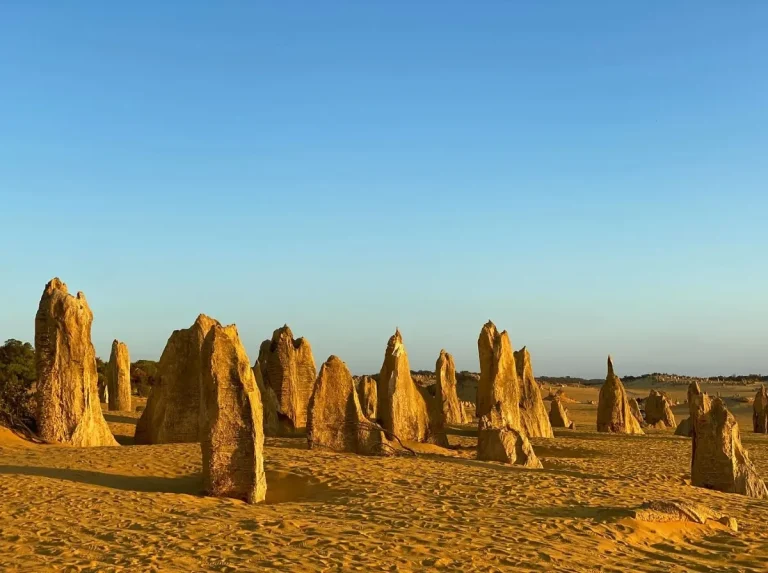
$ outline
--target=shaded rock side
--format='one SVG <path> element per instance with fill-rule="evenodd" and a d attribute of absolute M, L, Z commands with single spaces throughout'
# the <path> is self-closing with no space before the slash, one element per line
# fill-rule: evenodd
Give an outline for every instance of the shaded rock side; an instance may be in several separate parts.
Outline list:
<path fill-rule="evenodd" d="M 118 445 L 103 416 L 99 401 L 95 351 L 91 339 L 91 328 L 93 316 L 83 293 L 71 297 L 65 284 L 55 277 L 45 287 L 35 319 L 35 360 L 37 372 L 37 427 L 39 436 L 45 441 L 69 444 L 75 446 L 113 446 Z"/>
<path fill-rule="evenodd" d="M 679 436 L 692 437 L 692 428 L 691 421 L 690 417 L 681 421 L 677 426 L 674 434 Z"/>
<path fill-rule="evenodd" d="M 309 400 L 317 375 L 310 343 L 304 338 L 295 339 L 290 328 L 285 325 L 273 332 L 271 340 L 265 340 L 261 346 L 258 360 L 261 367 L 264 384 L 272 388 L 277 399 L 282 431 L 290 432 L 300 430 L 306 427 L 307 412 Z"/>
<path fill-rule="evenodd" d="M 687 392 L 687 400 L 689 409 L 690 429 L 690 436 L 694 436 L 696 429 L 695 421 L 699 415 L 710 410 L 711 404 L 711 399 L 706 393 L 702 391 L 698 382 L 694 381 L 689 384 Z"/>
<path fill-rule="evenodd" d="M 360 404 L 364 415 L 371 421 L 375 421 L 377 417 L 377 404 L 378 400 L 377 393 L 377 382 L 372 376 L 361 376 L 357 381 L 357 391 Z"/>
<path fill-rule="evenodd" d="M 628 396 L 627 398 L 630 408 L 632 414 L 639 423 L 641 427 L 646 423 L 638 403 L 636 399 Z"/>
<path fill-rule="evenodd" d="M 206 336 L 213 326 L 220 325 L 218 321 L 200 313 L 192 327 L 174 331 L 169 338 L 158 363 L 156 381 L 148 398 L 146 406 L 137 424 L 134 438 L 135 444 L 153 444 L 198 442 L 201 438 L 200 415 L 201 417 L 200 400 L 203 370 L 202 347 Z"/>
<path fill-rule="evenodd" d="M 644 433 L 635 417 L 631 411 L 626 391 L 619 377 L 615 375 L 611 357 L 608 356 L 608 372 L 606 380 L 599 393 L 597 420 L 597 431 L 602 432 L 632 434 L 640 434 Z"/>
<path fill-rule="evenodd" d="M 204 490 L 208 495 L 241 499 L 249 503 L 258 503 L 265 499 L 267 486 L 264 470 L 263 448 L 264 442 L 261 400 L 255 377 L 234 325 L 224 327 L 216 323 L 208 332 L 202 348 L 202 359 L 203 369 L 201 399 L 201 442 Z"/>
<path fill-rule="evenodd" d="M 753 404 L 753 431 L 756 433 L 768 434 L 768 394 L 764 385 L 761 385 L 761 388 L 757 392 Z"/>
<path fill-rule="evenodd" d="M 275 437 L 280 435 L 280 424 L 278 414 L 278 405 L 276 396 L 272 388 L 266 385 L 263 380 L 261 366 L 258 359 L 252 368 L 261 399 L 262 403 L 263 425 L 264 435 L 268 437 Z"/>
<path fill-rule="evenodd" d="M 689 409 L 689 416 L 695 418 L 699 413 L 709 410 L 711 405 L 711 399 L 706 393 L 702 391 L 698 382 L 694 381 L 689 384 L 687 391 L 687 401 Z"/>
<path fill-rule="evenodd" d="M 455 365 L 452 355 L 442 349 L 436 363 L 436 369 L 435 374 L 436 380 L 435 399 L 441 404 L 444 420 L 446 424 L 467 424 L 471 422 L 471 418 L 465 414 L 464 409 L 459 401 L 456 388 L 457 383 Z"/>
<path fill-rule="evenodd" d="M 442 401 L 436 396 L 431 394 L 429 388 L 424 386 L 416 385 L 418 391 L 426 405 L 427 409 L 428 419 L 429 433 L 427 441 L 434 444 L 445 448 L 449 447 L 446 429 L 445 418 L 442 406 Z"/>
<path fill-rule="evenodd" d="M 697 412 L 709 411 L 710 405 L 710 397 L 700 389 L 698 382 L 694 381 L 689 384 L 687 391 L 687 400 L 689 411 L 689 417 L 679 423 L 675 431 L 675 435 L 693 437 L 694 429 L 693 419 L 695 419 Z"/>
<path fill-rule="evenodd" d="M 330 356 L 321 367 L 309 404 L 307 423 L 307 438 L 310 449 L 320 447 L 342 452 L 351 452 L 364 455 L 381 454 L 385 440 L 382 428 L 365 417 L 360 404 L 352 375 L 343 361 L 335 356 Z"/>
<path fill-rule="evenodd" d="M 567 410 L 560 398 L 556 395 L 551 401 L 549 419 L 552 427 L 562 428 L 575 429 L 575 423 L 569 419 Z"/>
<path fill-rule="evenodd" d="M 109 362 L 107 363 L 106 372 L 108 406 L 110 411 L 132 411 L 131 402 L 130 359 L 127 345 L 114 339 L 112 346 Z"/>
<path fill-rule="evenodd" d="M 504 423 L 500 416 L 495 412 L 490 415 L 481 417 L 479 422 L 477 454 L 477 460 L 494 461 L 531 468 L 543 468 L 542 464 L 535 454 L 532 445 L 524 433 Z"/>
<path fill-rule="evenodd" d="M 430 441 L 439 445 L 447 442 L 445 436 L 434 435 L 436 429 L 439 433 L 440 420 L 430 420 L 430 415 L 437 410 L 429 404 L 424 393 L 417 387 L 412 378 L 407 354 L 400 331 L 396 330 L 395 334 L 389 339 L 378 381 L 377 395 L 378 401 L 377 409 L 378 421 L 386 431 L 390 432 L 402 440 L 422 442 Z"/>
<path fill-rule="evenodd" d="M 735 419 L 720 398 L 714 398 L 711 402 L 698 409 L 694 418 L 694 425 L 692 449 L 691 480 L 692 485 L 729 493 L 735 493 L 757 498 L 768 498 L 768 490 L 748 456 L 747 452 L 741 444 L 738 425 Z"/>
<path fill-rule="evenodd" d="M 535 437 L 550 438 L 554 437 L 551 424 L 542 398 L 540 388 L 534 377 L 530 354 L 526 347 L 514 352 L 516 371 L 520 391 L 519 404 L 520 413 L 523 429 L 529 437 Z"/>
<path fill-rule="evenodd" d="M 483 326 L 478 339 L 478 351 L 481 371 L 477 389 L 476 414 L 480 420 L 484 415 L 490 419 L 500 417 L 504 425 L 524 432 L 522 424 L 519 404 L 520 400 L 520 392 L 514 355 L 508 335 L 506 331 L 499 333 L 493 323 L 490 321 Z"/>
<path fill-rule="evenodd" d="M 666 396 L 652 388 L 648 397 L 645 401 L 645 419 L 648 424 L 655 426 L 660 423 L 665 427 L 670 428 L 675 428 L 677 424 L 669 402 Z"/>

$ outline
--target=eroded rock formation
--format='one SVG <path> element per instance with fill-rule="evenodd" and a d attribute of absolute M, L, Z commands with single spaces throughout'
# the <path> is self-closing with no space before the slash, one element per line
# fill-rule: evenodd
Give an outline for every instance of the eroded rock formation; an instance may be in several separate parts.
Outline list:
<path fill-rule="evenodd" d="M 38 434 L 44 441 L 65 443 L 75 446 L 113 446 L 117 444 L 103 416 L 99 401 L 95 351 L 91 339 L 91 328 L 93 316 L 83 293 L 71 297 L 65 284 L 55 277 L 46 286 L 41 298 L 35 320 L 35 359 L 38 378 L 37 385 L 37 416 Z"/>
<path fill-rule="evenodd" d="M 263 380 L 262 370 L 258 359 L 252 368 L 261 399 L 262 403 L 263 423 L 264 435 L 268 437 L 274 437 L 279 435 L 280 431 L 280 425 L 278 415 L 278 405 L 276 396 L 272 388 L 266 385 Z"/>
<path fill-rule="evenodd" d="M 114 340 L 112 346 L 110 358 L 106 368 L 106 378 L 108 390 L 108 406 L 110 411 L 131 411 L 131 393 L 130 370 L 130 361 L 128 348 L 124 343 Z"/>
<path fill-rule="evenodd" d="M 706 525 L 708 521 L 714 521 L 726 526 L 734 532 L 738 531 L 738 525 L 736 519 L 722 514 L 702 505 L 693 503 L 676 501 L 653 501 L 644 503 L 641 507 L 632 512 L 632 517 L 640 521 L 653 522 L 662 522 L 683 521 Z"/>
<path fill-rule="evenodd" d="M 493 323 L 490 321 L 483 326 L 478 341 L 478 350 L 481 370 L 477 394 L 477 413 L 479 418 L 477 455 L 478 459 L 498 461 L 531 467 L 541 467 L 541 463 L 535 455 L 522 423 L 519 403 L 521 394 L 517 378 L 517 372 L 514 354 L 506 331 L 499 333 Z"/>
<path fill-rule="evenodd" d="M 271 340 L 265 340 L 261 346 L 258 360 L 261 368 L 264 384 L 272 388 L 277 399 L 279 417 L 281 424 L 281 431 L 291 432 L 306 428 L 307 410 L 310 396 L 317 376 L 314 360 L 309 342 L 304 338 L 294 339 L 291 329 L 286 325 L 274 331 Z"/>
<path fill-rule="evenodd" d="M 352 376 L 345 363 L 337 356 L 331 356 L 321 367 L 309 404 L 307 423 L 307 437 L 310 450 L 317 447 L 328 448 L 337 451 L 351 452 L 366 455 L 382 453 L 382 444 L 386 441 L 381 427 L 369 421 L 363 413 Z"/>
<path fill-rule="evenodd" d="M 695 427 L 693 422 L 698 412 L 708 411 L 710 407 L 710 399 L 708 395 L 702 391 L 697 381 L 693 381 L 689 383 L 687 391 L 687 401 L 689 409 L 689 417 L 681 421 L 678 425 L 675 431 L 675 435 L 693 437 Z"/>
<path fill-rule="evenodd" d="M 449 446 L 445 424 L 445 417 L 442 407 L 442 403 L 437 396 L 431 394 L 430 389 L 421 385 L 417 385 L 417 389 L 427 407 L 427 412 L 429 428 L 429 435 L 426 441 L 442 447 L 448 448 Z"/>
<path fill-rule="evenodd" d="M 522 426 L 519 403 L 520 399 L 520 393 L 514 356 L 508 334 L 504 331 L 499 333 L 493 323 L 490 321 L 483 326 L 478 341 L 478 347 L 480 366 L 480 378 L 478 382 L 476 406 L 476 414 L 479 419 L 485 416 L 491 420 L 499 417 L 505 424 L 522 431 Z M 495 415 L 491 418 L 491 412 L 495 410 Z"/>
<path fill-rule="evenodd" d="M 452 355 L 442 349 L 436 363 L 436 369 L 435 373 L 436 379 L 435 399 L 441 405 L 445 423 L 450 424 L 466 424 L 471 422 L 471 419 L 466 415 L 462 406 L 459 401 L 456 389 L 456 377 L 455 364 Z"/>
<path fill-rule="evenodd" d="M 768 490 L 748 456 L 740 441 L 738 423 L 720 398 L 714 398 L 710 403 L 698 400 L 695 410 L 692 449 L 691 480 L 692 485 L 729 493 L 736 493 L 757 498 L 768 498 Z"/>
<path fill-rule="evenodd" d="M 378 419 L 385 430 L 404 440 L 423 442 L 430 442 L 446 447 L 447 443 L 442 416 L 442 408 L 436 407 L 436 402 L 425 389 L 417 387 L 411 376 L 408 358 L 399 328 L 394 335 L 389 339 L 378 381 L 377 396 L 378 400 L 377 411 Z"/>
<path fill-rule="evenodd" d="M 648 397 L 645 401 L 645 420 L 649 425 L 656 426 L 661 425 L 667 428 L 672 428 L 677 426 L 676 420 L 671 408 L 669 401 L 665 395 L 652 388 Z"/>
<path fill-rule="evenodd" d="M 191 327 L 174 331 L 169 338 L 158 364 L 156 381 L 148 398 L 146 406 L 137 424 L 134 439 L 136 444 L 153 444 L 195 442 L 200 441 L 200 399 L 203 369 L 202 356 L 202 347 L 206 336 L 213 326 L 220 325 L 216 320 L 201 313 Z"/>
<path fill-rule="evenodd" d="M 675 431 L 675 435 L 688 437 L 692 437 L 692 428 L 691 421 L 690 417 L 689 417 L 682 420 L 677 426 Z"/>
<path fill-rule="evenodd" d="M 477 459 L 485 461 L 496 461 L 531 468 L 539 468 L 543 467 L 526 435 L 521 431 L 505 423 L 494 409 L 491 414 L 480 418 L 478 430 L 478 436 Z"/>
<path fill-rule="evenodd" d="M 551 424 L 542 398 L 540 388 L 534 377 L 531 361 L 530 354 L 526 347 L 514 352 L 516 372 L 520 390 L 519 406 L 523 429 L 529 437 L 539 437 L 550 438 L 554 437 Z"/>
<path fill-rule="evenodd" d="M 641 427 L 631 410 L 625 389 L 619 377 L 615 375 L 612 360 L 609 355 L 608 360 L 608 372 L 606 380 L 599 393 L 597 420 L 597 432 L 603 432 L 633 434 L 643 434 Z"/>
<path fill-rule="evenodd" d="M 361 376 L 357 381 L 357 391 L 359 400 L 363 413 L 369 420 L 374 421 L 377 417 L 377 382 L 372 376 Z"/>
<path fill-rule="evenodd" d="M 646 423 L 637 401 L 634 397 L 627 396 L 627 398 L 630 408 L 632 414 L 639 423 L 642 428 Z"/>
<path fill-rule="evenodd" d="M 575 429 L 575 423 L 569 419 L 567 410 L 559 396 L 555 395 L 551 401 L 549 419 L 552 427 L 562 428 Z"/>
<path fill-rule="evenodd" d="M 753 431 L 756 433 L 768 434 L 768 394 L 764 385 L 761 385 L 761 388 L 757 392 L 753 404 Z"/>
<path fill-rule="evenodd" d="M 201 354 L 203 376 L 200 396 L 201 418 L 201 446 L 203 462 L 203 480 L 206 493 L 213 496 L 241 499 L 251 503 L 264 501 L 267 487 L 264 470 L 263 449 L 264 438 L 261 400 L 255 377 L 234 325 L 223 327 L 219 324 L 214 324 L 206 335 Z"/>

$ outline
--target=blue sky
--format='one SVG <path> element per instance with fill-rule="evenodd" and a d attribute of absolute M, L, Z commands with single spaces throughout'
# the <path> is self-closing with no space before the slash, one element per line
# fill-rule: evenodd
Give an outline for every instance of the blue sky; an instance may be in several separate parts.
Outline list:
<path fill-rule="evenodd" d="M 388 337 L 400 326 L 414 368 L 432 368 L 441 347 L 455 354 L 458 368 L 477 370 L 476 337 L 487 318 L 509 331 L 514 348 L 529 346 L 537 374 L 604 376 L 605 356 L 613 353 L 619 375 L 658 371 L 704 374 L 768 372 L 768 73 L 768 4 L 761 2 L 171 2 L 10 2 L 0 3 L 0 313 L 0 338 L 33 339 L 36 306 L 45 283 L 55 275 L 86 295 L 94 312 L 93 338 L 98 354 L 107 358 L 113 337 L 127 342 L 133 358 L 157 358 L 172 330 L 189 326 L 200 311 L 237 326 L 253 360 L 260 341 L 285 322 L 312 342 L 317 364 L 336 353 L 356 372 L 378 371 Z"/>

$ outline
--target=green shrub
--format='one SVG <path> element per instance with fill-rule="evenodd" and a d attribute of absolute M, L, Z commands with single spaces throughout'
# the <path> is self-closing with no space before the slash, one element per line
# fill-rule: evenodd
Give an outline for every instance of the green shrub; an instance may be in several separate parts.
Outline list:
<path fill-rule="evenodd" d="M 135 362 L 131 366 L 131 384 L 134 392 L 141 397 L 148 397 L 152 387 L 155 383 L 157 372 L 157 362 L 148 360 L 140 360 Z"/>
<path fill-rule="evenodd" d="M 35 426 L 33 386 L 36 380 L 35 354 L 32 345 L 13 339 L 8 339 L 0 348 L 0 424 L 17 429 L 26 428 L 34 431 Z"/>

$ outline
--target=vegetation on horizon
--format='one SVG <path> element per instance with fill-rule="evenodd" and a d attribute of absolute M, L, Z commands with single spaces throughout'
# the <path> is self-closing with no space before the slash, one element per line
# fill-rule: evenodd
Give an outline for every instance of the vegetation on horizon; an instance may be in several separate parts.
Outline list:
<path fill-rule="evenodd" d="M 36 429 L 34 388 L 37 378 L 34 347 L 29 343 L 14 339 L 7 339 L 0 348 L 0 425 L 29 434 L 34 433 Z M 144 398 L 148 395 L 157 378 L 157 362 L 150 360 L 139 360 L 131 364 L 131 380 L 132 392 Z M 105 374 L 107 363 L 97 356 L 96 360 L 99 389 L 106 384 Z"/>
<path fill-rule="evenodd" d="M 8 339 L 0 348 L 0 424 L 15 429 L 28 432 L 34 432 L 36 425 L 34 412 L 35 408 L 32 389 L 36 379 L 35 354 L 32 345 L 15 339 Z"/>

